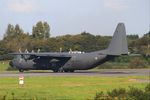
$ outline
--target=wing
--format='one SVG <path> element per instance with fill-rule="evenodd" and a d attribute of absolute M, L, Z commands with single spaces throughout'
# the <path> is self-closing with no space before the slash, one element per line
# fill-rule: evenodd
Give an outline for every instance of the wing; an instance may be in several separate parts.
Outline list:
<path fill-rule="evenodd" d="M 68 59 L 69 60 L 72 56 L 68 53 L 60 53 L 58 52 L 54 53 L 48 52 L 46 53 L 9 53 L 12 55 L 21 55 L 23 57 L 28 56 L 29 58 L 27 59 L 39 58 L 37 57 L 43 58 L 56 59 L 60 60 L 63 59 Z"/>

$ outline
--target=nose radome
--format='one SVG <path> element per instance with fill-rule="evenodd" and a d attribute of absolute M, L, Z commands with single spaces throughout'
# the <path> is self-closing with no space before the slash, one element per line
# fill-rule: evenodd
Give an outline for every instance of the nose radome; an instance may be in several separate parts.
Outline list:
<path fill-rule="evenodd" d="M 10 60 L 9 65 L 12 67 L 14 67 L 13 64 L 12 60 L 11 62 Z"/>

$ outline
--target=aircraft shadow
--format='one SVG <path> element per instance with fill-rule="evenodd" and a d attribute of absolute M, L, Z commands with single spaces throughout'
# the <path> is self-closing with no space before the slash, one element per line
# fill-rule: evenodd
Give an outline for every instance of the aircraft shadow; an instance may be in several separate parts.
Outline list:
<path fill-rule="evenodd" d="M 133 74 L 135 72 L 129 72 L 117 71 L 86 71 L 88 72 L 84 71 L 86 72 L 83 71 L 81 72 L 74 72 L 77 73 L 89 73 L 102 74 Z"/>
<path fill-rule="evenodd" d="M 107 75 L 112 74 L 133 74 L 136 72 L 131 72 L 117 71 L 77 71 L 73 72 L 64 72 L 64 74 L 109 74 Z M 45 73 L 54 74 L 58 74 L 51 71 L 27 71 L 23 73 Z M 58 72 L 58 73 L 62 73 L 63 74 L 62 72 Z"/>

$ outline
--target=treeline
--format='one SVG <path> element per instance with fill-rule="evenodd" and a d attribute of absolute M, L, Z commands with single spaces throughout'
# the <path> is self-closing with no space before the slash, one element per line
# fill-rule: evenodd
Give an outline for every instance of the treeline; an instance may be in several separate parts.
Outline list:
<path fill-rule="evenodd" d="M 32 33 L 28 33 L 23 31 L 23 29 L 17 24 L 18 25 L 14 25 L 8 24 L 4 37 L 0 42 L 0 51 L 1 59 L 8 59 L 8 56 L 4 55 L 13 52 L 18 52 L 19 49 L 21 49 L 21 51 L 25 51 L 26 49 L 29 51 L 35 50 L 34 51 L 36 52 L 39 48 L 41 51 L 42 52 L 55 52 L 60 51 L 60 48 L 65 52 L 69 51 L 70 49 L 74 51 L 80 51 L 89 52 L 103 49 L 107 47 L 111 39 L 111 36 L 105 36 L 97 35 L 93 35 L 87 32 L 82 32 L 76 35 L 67 35 L 54 37 L 50 37 L 50 25 L 46 22 L 38 21 L 32 28 Z M 141 37 L 135 34 L 133 35 L 128 35 L 128 40 L 129 52 L 134 53 L 140 53 L 146 55 L 150 54 L 150 44 L 149 46 L 150 40 L 150 32 L 146 33 Z"/>

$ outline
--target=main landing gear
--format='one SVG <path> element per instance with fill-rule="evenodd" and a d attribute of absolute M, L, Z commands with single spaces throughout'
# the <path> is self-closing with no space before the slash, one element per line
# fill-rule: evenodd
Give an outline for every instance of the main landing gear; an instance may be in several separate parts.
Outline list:
<path fill-rule="evenodd" d="M 24 70 L 23 69 L 19 69 L 19 72 L 24 72 Z"/>
<path fill-rule="evenodd" d="M 74 70 L 64 70 L 64 72 L 74 72 Z"/>
<path fill-rule="evenodd" d="M 74 72 L 74 70 L 72 69 L 66 69 L 61 68 L 57 69 L 55 69 L 52 71 L 56 73 L 57 72 Z"/>

